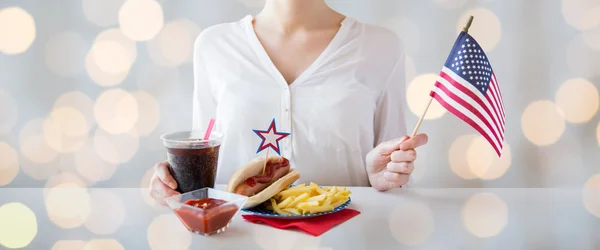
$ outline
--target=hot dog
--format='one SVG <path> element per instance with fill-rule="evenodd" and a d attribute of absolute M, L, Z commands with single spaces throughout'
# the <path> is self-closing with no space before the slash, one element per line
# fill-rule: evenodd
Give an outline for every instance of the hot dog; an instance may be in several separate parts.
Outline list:
<path fill-rule="evenodd" d="M 249 197 L 243 208 L 249 208 L 260 204 L 267 200 L 286 188 L 291 184 L 298 180 L 300 176 L 299 172 L 290 168 L 289 162 L 286 158 L 278 156 L 271 156 L 268 160 L 263 173 L 265 158 L 263 157 L 256 158 L 240 167 L 231 177 L 226 191 L 243 195 Z"/>

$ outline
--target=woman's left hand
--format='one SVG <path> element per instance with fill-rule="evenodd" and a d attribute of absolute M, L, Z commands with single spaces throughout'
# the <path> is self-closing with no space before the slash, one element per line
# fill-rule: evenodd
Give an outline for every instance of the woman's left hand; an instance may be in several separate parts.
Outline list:
<path fill-rule="evenodd" d="M 380 144 L 367 154 L 366 159 L 366 166 L 369 177 L 369 181 L 374 188 L 380 191 L 384 191 L 393 188 L 401 187 L 407 183 L 411 174 L 414 169 L 414 162 L 417 156 L 415 149 L 427 143 L 428 139 L 427 134 L 419 134 L 411 138 L 407 136 L 397 139 L 384 142 Z"/>

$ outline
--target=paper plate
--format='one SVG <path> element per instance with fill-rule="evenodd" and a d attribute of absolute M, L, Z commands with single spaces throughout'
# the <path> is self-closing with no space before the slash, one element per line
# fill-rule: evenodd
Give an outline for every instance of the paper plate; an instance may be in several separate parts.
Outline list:
<path fill-rule="evenodd" d="M 323 212 L 311 214 L 295 215 L 284 215 L 278 214 L 273 211 L 266 209 L 262 204 L 252 208 L 246 209 L 242 209 L 242 211 L 248 213 L 264 217 L 269 217 L 281 219 L 292 219 L 309 218 L 334 213 L 342 210 L 349 205 L 352 200 L 349 196 L 346 202 L 330 211 Z"/>

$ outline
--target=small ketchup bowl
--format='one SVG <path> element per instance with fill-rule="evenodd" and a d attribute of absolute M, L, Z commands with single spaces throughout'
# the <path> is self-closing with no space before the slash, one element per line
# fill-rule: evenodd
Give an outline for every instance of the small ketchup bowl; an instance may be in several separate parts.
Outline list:
<path fill-rule="evenodd" d="M 187 229 L 191 232 L 207 236 L 223 232 L 228 228 L 234 216 L 240 211 L 248 197 L 211 188 L 203 188 L 164 199 L 168 205 L 174 212 Z"/>

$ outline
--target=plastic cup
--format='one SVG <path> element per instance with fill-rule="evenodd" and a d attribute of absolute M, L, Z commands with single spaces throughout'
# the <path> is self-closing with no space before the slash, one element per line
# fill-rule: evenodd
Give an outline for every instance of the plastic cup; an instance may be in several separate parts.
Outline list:
<path fill-rule="evenodd" d="M 223 135 L 218 132 L 213 130 L 208 140 L 203 140 L 205 130 L 198 130 L 196 131 L 184 131 L 168 133 L 161 136 L 164 145 L 167 149 L 167 153 L 170 173 L 177 182 L 177 191 L 181 193 L 185 193 L 208 187 L 213 189 L 215 183 L 219 153 Z"/>

